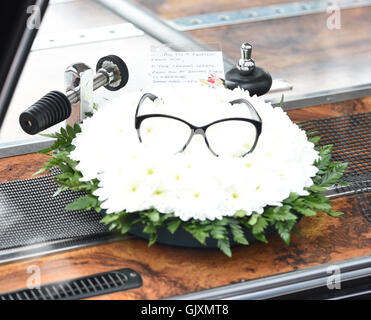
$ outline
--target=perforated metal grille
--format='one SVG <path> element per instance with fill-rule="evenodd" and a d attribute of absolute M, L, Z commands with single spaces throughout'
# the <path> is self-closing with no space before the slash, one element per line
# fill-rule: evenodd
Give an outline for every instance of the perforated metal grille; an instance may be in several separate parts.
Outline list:
<path fill-rule="evenodd" d="M 130 269 L 124 269 L 120 270 L 97 274 L 81 278 L 44 285 L 39 288 L 28 289 L 24 289 L 12 292 L 0 294 L 0 300 L 63 300 L 80 299 L 129 289 L 139 287 L 142 285 L 142 280 L 138 273 Z"/>
<path fill-rule="evenodd" d="M 300 127 L 310 132 L 314 132 L 321 136 L 320 145 L 334 144 L 333 148 L 332 159 L 336 161 L 348 162 L 348 166 L 343 178 L 352 184 L 346 187 L 339 186 L 334 191 L 339 193 L 356 191 L 358 208 L 368 221 L 371 222 L 371 127 L 371 112 L 366 113 L 352 114 L 340 117 L 327 118 L 318 120 L 311 120 L 300 123 Z"/>
<path fill-rule="evenodd" d="M 64 206 L 83 194 L 70 191 L 66 191 L 53 198 L 52 196 L 58 187 L 53 180 L 56 171 L 51 175 L 36 178 L 0 183 L 0 250 L 5 249 L 48 242 L 47 241 L 75 238 L 82 238 L 93 235 L 109 233 L 107 227 L 99 223 L 102 218 L 102 216 L 93 210 L 87 211 L 66 211 Z"/>
<path fill-rule="evenodd" d="M 357 182 L 370 180 L 371 176 L 371 112 L 367 113 L 351 114 L 345 116 L 328 118 L 316 120 L 311 120 L 300 123 L 300 127 L 310 132 L 315 131 L 322 137 L 319 144 L 323 145 L 334 144 L 332 158 L 334 161 L 348 162 L 348 167 L 343 178 L 350 182 Z"/>
<path fill-rule="evenodd" d="M 357 197 L 361 213 L 362 213 L 369 222 L 371 222 L 371 192 L 369 191 L 365 191 L 362 193 L 357 194 Z"/>

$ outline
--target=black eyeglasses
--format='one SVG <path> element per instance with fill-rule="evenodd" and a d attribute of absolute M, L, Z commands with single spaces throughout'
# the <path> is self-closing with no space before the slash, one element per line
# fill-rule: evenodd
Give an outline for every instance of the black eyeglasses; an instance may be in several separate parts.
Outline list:
<path fill-rule="evenodd" d="M 135 126 L 138 136 L 140 142 L 152 145 L 158 145 L 174 152 L 183 152 L 187 147 L 195 135 L 202 135 L 208 148 L 214 156 L 226 155 L 242 157 L 252 152 L 255 148 L 262 130 L 262 121 L 259 115 L 251 103 L 244 99 L 238 99 L 228 102 L 232 105 L 239 104 L 243 104 L 248 107 L 250 114 L 249 118 L 236 117 L 223 119 L 215 121 L 203 126 L 196 126 L 184 120 L 174 116 L 163 114 L 146 114 L 138 116 L 139 110 L 143 103 L 147 98 L 154 102 L 158 97 L 150 93 L 146 93 L 141 98 L 138 104 L 135 115 Z"/>

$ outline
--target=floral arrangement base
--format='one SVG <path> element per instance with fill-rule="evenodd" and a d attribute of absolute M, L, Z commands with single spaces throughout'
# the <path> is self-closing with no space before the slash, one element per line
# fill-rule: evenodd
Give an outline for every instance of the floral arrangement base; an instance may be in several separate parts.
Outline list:
<path fill-rule="evenodd" d="M 178 228 L 172 235 L 165 226 L 157 228 L 157 238 L 156 243 L 179 247 L 190 248 L 200 248 L 205 249 L 218 248 L 218 240 L 211 238 L 207 238 L 205 242 L 207 244 L 202 244 L 189 233 L 182 228 Z M 144 224 L 138 223 L 133 225 L 129 233 L 135 236 L 146 240 L 150 240 L 150 235 L 143 232 Z M 249 244 L 253 243 L 257 240 L 249 229 L 246 228 L 243 230 L 245 238 Z M 277 232 L 276 231 L 275 227 L 272 225 L 266 228 L 264 232 L 264 236 L 268 237 Z M 228 231 L 228 239 L 231 247 L 233 246 L 242 245 L 233 240 L 233 235 Z M 295 214 L 298 216 L 297 223 L 304 216 L 300 214 Z"/>
<path fill-rule="evenodd" d="M 205 245 L 201 243 L 196 239 L 189 233 L 180 227 L 174 234 L 171 234 L 166 227 L 159 227 L 157 230 L 157 238 L 156 243 L 179 247 L 190 248 L 210 249 L 213 248 L 218 249 L 218 240 L 211 238 L 207 238 Z M 150 240 L 150 235 L 143 232 L 143 225 L 139 223 L 135 224 L 137 225 L 133 225 L 129 233 L 133 235 L 146 240 Z M 244 234 L 247 241 L 251 244 L 257 240 L 249 230 L 245 229 Z M 269 226 L 265 231 L 265 237 L 269 236 L 275 233 L 275 230 L 274 226 Z M 233 236 L 229 233 L 228 235 L 230 246 L 242 245 L 233 240 Z"/>

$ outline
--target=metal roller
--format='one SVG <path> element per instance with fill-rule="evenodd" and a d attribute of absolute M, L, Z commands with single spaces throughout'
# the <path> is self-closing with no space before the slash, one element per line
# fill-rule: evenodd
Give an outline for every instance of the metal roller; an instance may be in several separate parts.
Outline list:
<path fill-rule="evenodd" d="M 76 76 L 75 81 L 70 90 L 65 93 L 54 91 L 48 93 L 22 113 L 19 118 L 20 125 L 25 132 L 32 135 L 36 134 L 50 127 L 67 119 L 71 115 L 72 105 L 80 101 L 80 90 L 78 72 L 75 70 Z M 127 84 L 129 77 L 128 69 L 124 61 L 117 56 L 113 55 L 102 57 L 98 62 L 96 68 L 96 73 L 93 79 L 93 91 L 103 86 L 107 89 L 113 91 L 119 90 Z M 77 71 L 78 69 L 77 65 L 81 68 L 81 72 L 87 68 L 82 68 L 83 64 L 76 64 L 74 65 Z"/>

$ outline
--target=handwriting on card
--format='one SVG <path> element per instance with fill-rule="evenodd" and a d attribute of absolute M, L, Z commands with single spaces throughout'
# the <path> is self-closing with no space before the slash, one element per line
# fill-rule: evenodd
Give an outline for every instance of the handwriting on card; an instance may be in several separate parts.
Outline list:
<path fill-rule="evenodd" d="M 172 84 L 193 83 L 198 82 L 202 79 L 207 79 L 212 74 L 220 78 L 224 78 L 224 69 L 222 52 L 218 51 L 196 52 L 170 52 L 172 51 L 160 52 L 155 51 L 151 52 L 152 64 L 152 75 L 153 83 L 161 84 Z"/>

